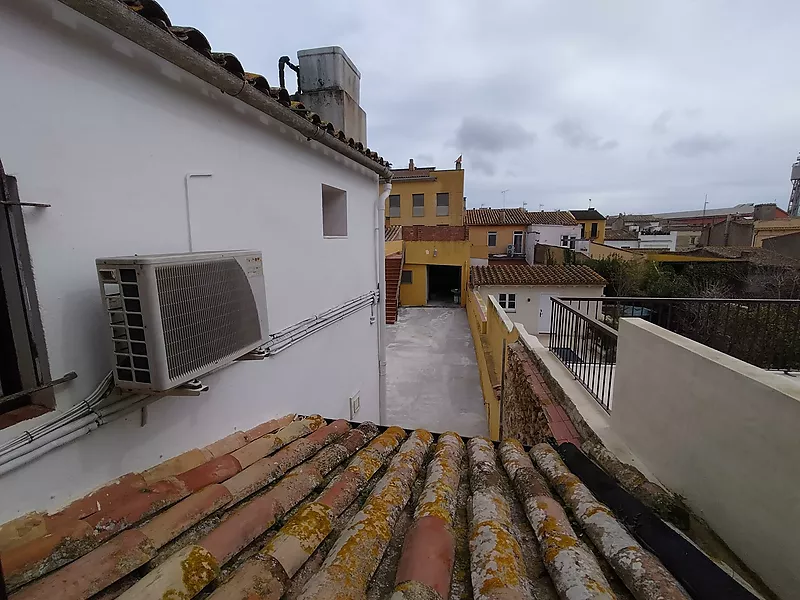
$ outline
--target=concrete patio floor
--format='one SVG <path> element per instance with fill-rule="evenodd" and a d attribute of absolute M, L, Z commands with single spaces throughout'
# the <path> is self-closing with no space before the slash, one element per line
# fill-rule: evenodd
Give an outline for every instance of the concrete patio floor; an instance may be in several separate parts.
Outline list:
<path fill-rule="evenodd" d="M 387 326 L 387 415 L 389 423 L 409 428 L 421 427 L 438 432 L 451 430 L 465 436 L 488 435 L 488 428 L 481 390 L 475 352 L 465 309 L 458 307 L 421 307 L 417 308 L 399 308 L 397 323 Z"/>

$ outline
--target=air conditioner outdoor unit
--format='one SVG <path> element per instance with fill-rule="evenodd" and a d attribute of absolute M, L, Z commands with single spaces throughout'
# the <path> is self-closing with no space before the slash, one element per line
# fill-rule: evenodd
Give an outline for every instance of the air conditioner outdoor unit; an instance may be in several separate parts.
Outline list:
<path fill-rule="evenodd" d="M 507 244 L 507 248 L 506 252 L 507 256 L 513 256 L 515 248 L 513 244 L 509 244 L 508 246 Z"/>
<path fill-rule="evenodd" d="M 100 258 L 96 262 L 102 297 L 111 334 L 115 382 L 120 388 L 150 391 L 166 391 L 229 363 L 263 344 L 268 331 L 262 256 L 259 251 L 242 250 Z"/>

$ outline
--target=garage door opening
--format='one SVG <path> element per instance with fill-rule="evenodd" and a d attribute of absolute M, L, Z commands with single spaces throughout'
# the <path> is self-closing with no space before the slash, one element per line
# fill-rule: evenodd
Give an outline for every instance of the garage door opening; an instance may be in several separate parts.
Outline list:
<path fill-rule="evenodd" d="M 428 285 L 428 305 L 458 305 L 461 301 L 461 267 L 455 266 L 427 265 Z"/>

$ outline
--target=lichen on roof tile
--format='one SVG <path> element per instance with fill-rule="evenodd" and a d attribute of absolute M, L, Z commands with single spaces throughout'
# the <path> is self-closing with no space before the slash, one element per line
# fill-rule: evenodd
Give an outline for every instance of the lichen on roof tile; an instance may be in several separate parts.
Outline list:
<path fill-rule="evenodd" d="M 306 599 L 384 597 L 396 600 L 440 600 L 444 598 L 556 598 L 556 589 L 569 598 L 611 598 L 597 565 L 606 559 L 621 573 L 605 572 L 610 588 L 644 590 L 650 597 L 680 598 L 669 573 L 629 539 L 619 545 L 621 526 L 606 509 L 597 507 L 549 446 L 536 447 L 533 464 L 517 441 L 499 445 L 481 437 L 464 441 L 456 433 L 433 435 L 423 430 L 408 432 L 396 426 L 382 429 L 370 423 L 325 422 L 319 416 L 296 419 L 289 416 L 247 429 L 243 447 L 238 436 L 214 446 L 232 451 L 193 468 L 195 454 L 186 473 L 172 473 L 182 461 L 170 462 L 167 479 L 154 483 L 190 481 L 188 496 L 168 502 L 138 522 L 120 521 L 122 529 L 109 529 L 99 538 L 93 524 L 107 519 L 106 507 L 83 518 L 80 501 L 65 516 L 36 513 L 0 528 L 3 564 L 14 600 L 86 600 L 106 594 L 126 600 L 159 597 L 190 598 L 202 593 L 214 600 L 233 598 Z M 112 491 L 114 515 L 143 514 L 139 489 L 160 489 L 133 474 L 103 488 Z M 628 571 L 637 559 L 653 577 L 647 581 Z M 607 557 L 580 540 L 586 534 L 612 536 L 594 541 Z M 221 460 L 240 467 L 231 472 L 211 468 Z M 245 467 L 234 456 L 251 461 L 255 453 L 265 454 Z M 577 524 L 566 519 L 567 511 L 577 516 Z M 591 596 L 582 593 L 596 583 Z M 549 490 L 546 480 L 551 479 L 555 493 Z"/>

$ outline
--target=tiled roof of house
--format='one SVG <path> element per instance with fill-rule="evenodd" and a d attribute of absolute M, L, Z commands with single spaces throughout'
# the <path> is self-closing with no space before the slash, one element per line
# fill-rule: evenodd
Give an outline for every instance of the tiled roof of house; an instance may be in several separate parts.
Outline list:
<path fill-rule="evenodd" d="M 680 252 L 661 252 L 665 254 L 677 254 L 702 257 L 716 257 L 745 262 L 760 266 L 783 267 L 795 269 L 800 269 L 800 260 L 786 256 L 762 247 L 730 246 L 706 246 L 696 249 Z M 659 252 L 657 249 L 650 252 Z"/>
<path fill-rule="evenodd" d="M 392 169 L 392 181 L 413 180 L 418 180 L 423 179 L 432 181 L 436 180 L 436 176 L 434 172 L 437 167 L 417 167 L 413 169 Z"/>
<path fill-rule="evenodd" d="M 213 600 L 249 598 L 331 600 L 342 598 L 463 599 L 568 597 L 607 599 L 631 596 L 623 589 L 650 590 L 644 597 L 686 600 L 674 578 L 654 555 L 648 553 L 570 470 L 549 444 L 538 444 L 528 454 L 516 440 L 495 444 L 483 438 L 464 439 L 453 433 L 434 435 L 425 430 L 381 429 L 371 423 L 328 422 L 318 416 L 295 419 L 288 416 L 227 437 L 205 448 L 192 450 L 141 473 L 126 475 L 50 516 L 37 512 L 0 527 L 0 551 L 12 600 L 188 598 L 199 596 Z M 600 555 L 610 561 L 618 575 L 606 566 Z"/>
<path fill-rule="evenodd" d="M 626 230 L 614 230 L 606 227 L 604 240 L 609 241 L 622 241 L 635 240 L 639 238 L 637 232 L 630 231 Z"/>
<path fill-rule="evenodd" d="M 528 225 L 577 225 L 577 222 L 568 211 L 548 211 L 530 212 L 522 208 L 495 209 L 491 208 L 481 208 L 477 209 L 469 209 L 464 212 L 464 224 L 470 226 L 515 225 L 523 226 Z"/>
<path fill-rule="evenodd" d="M 393 225 L 385 228 L 385 242 L 396 241 L 402 239 L 402 225 Z"/>
<path fill-rule="evenodd" d="M 577 220 L 582 221 L 599 220 L 603 220 L 607 218 L 594 208 L 590 208 L 591 209 L 571 210 L 569 211 Z"/>
<path fill-rule="evenodd" d="M 324 144 L 343 153 L 346 147 L 353 149 L 379 166 L 376 172 L 388 176 L 389 164 L 379 155 L 352 138 L 309 110 L 283 87 L 273 87 L 263 75 L 248 72 L 235 55 L 227 52 L 212 51 L 212 45 L 203 33 L 193 27 L 173 25 L 167 13 L 156 0 L 100 0 L 90 3 L 80 3 L 74 8 L 107 27 L 118 32 L 155 53 L 166 58 L 169 52 L 164 49 L 170 46 L 170 41 L 162 32 L 171 37 L 172 44 L 182 44 L 194 50 L 202 59 L 220 67 L 241 81 L 241 89 L 231 94 L 247 101 L 243 92 L 246 88 L 257 91 L 265 98 L 277 105 L 277 110 L 284 110 L 317 126 L 316 140 L 327 135 L 344 145 L 329 141 Z M 160 30 L 147 30 L 143 35 L 135 35 L 130 24 L 115 8 L 122 5 L 126 6 Z"/>
<path fill-rule="evenodd" d="M 554 285 L 603 285 L 607 283 L 605 279 L 586 265 L 496 265 L 491 264 L 484 266 L 471 266 L 471 282 L 473 286 L 490 285 L 531 285 L 535 286 Z"/>
<path fill-rule="evenodd" d="M 659 218 L 649 214 L 618 214 L 620 215 L 611 216 L 607 217 L 607 221 L 613 221 L 621 219 L 625 222 L 633 223 L 648 222 L 658 222 Z"/>

